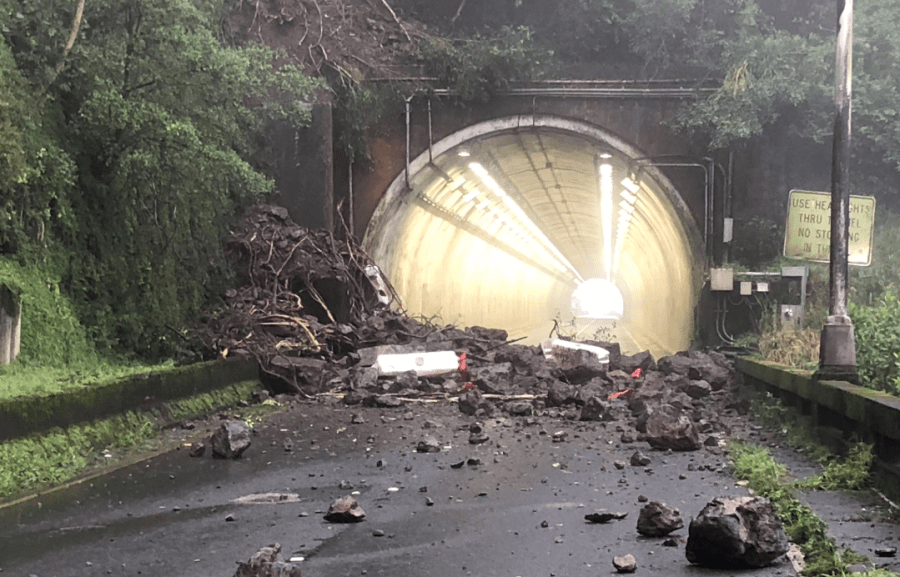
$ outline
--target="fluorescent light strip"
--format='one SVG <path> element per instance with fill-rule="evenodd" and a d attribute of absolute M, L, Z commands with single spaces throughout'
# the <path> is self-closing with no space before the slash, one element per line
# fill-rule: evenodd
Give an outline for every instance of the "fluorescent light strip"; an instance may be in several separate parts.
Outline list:
<path fill-rule="evenodd" d="M 520 206 L 504 191 L 483 166 L 476 162 L 472 162 L 468 165 L 494 193 L 500 197 L 514 215 L 529 228 L 533 236 L 537 238 L 545 251 L 550 251 L 551 260 L 555 260 L 564 265 L 563 271 L 572 273 L 582 283 L 584 279 L 577 270 L 524 212 Z"/>

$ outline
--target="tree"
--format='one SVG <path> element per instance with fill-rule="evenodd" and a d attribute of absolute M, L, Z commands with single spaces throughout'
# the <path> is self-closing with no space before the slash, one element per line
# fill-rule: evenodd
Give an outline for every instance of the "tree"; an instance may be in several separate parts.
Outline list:
<path fill-rule="evenodd" d="M 283 117 L 299 125 L 308 121 L 310 100 L 319 84 L 269 49 L 258 45 L 226 46 L 217 36 L 220 13 L 216 3 L 197 3 L 186 0 L 100 0 L 87 2 L 79 39 L 73 45 L 59 76 L 46 93 L 55 110 L 44 119 L 55 119 L 60 141 L 76 167 L 74 185 L 67 198 L 73 215 L 71 227 L 52 231 L 68 250 L 63 285 L 80 306 L 83 320 L 95 330 L 95 337 L 110 347 L 154 355 L 167 353 L 172 334 L 168 327 L 177 328 L 221 287 L 225 274 L 219 241 L 240 208 L 272 190 L 272 182 L 256 169 L 254 157 L 267 124 Z M 45 0 L 30 14 L 11 25 L 8 35 L 22 69 L 36 86 L 46 86 L 55 73 L 63 47 L 55 40 L 70 23 L 39 32 L 30 17 L 45 16 L 53 6 Z"/>

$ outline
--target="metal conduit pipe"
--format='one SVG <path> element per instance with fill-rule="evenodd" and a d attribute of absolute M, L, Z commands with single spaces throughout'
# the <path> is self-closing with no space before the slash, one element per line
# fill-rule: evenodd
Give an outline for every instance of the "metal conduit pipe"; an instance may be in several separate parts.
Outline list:
<path fill-rule="evenodd" d="M 500 91 L 499 95 L 510 96 L 578 97 L 599 98 L 698 98 L 701 93 L 712 92 L 712 89 L 681 89 L 659 88 L 579 88 L 516 88 Z M 455 96 L 459 94 L 454 90 L 447 89 L 435 89 L 434 94 L 438 96 Z"/>
<path fill-rule="evenodd" d="M 413 94 L 405 98 L 405 112 L 406 130 L 405 153 L 405 163 L 406 167 L 405 174 L 405 184 L 408 191 L 410 188 L 409 180 L 410 176 L 410 166 L 411 162 L 410 155 L 410 141 L 411 119 L 411 102 L 415 95 Z"/>

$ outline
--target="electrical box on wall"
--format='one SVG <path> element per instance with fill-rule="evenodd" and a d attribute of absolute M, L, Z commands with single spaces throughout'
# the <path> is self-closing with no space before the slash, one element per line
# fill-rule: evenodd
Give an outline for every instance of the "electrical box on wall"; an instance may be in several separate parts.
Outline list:
<path fill-rule="evenodd" d="M 734 270 L 731 268 L 714 268 L 710 270 L 710 289 L 713 291 L 732 291 L 734 287 Z"/>

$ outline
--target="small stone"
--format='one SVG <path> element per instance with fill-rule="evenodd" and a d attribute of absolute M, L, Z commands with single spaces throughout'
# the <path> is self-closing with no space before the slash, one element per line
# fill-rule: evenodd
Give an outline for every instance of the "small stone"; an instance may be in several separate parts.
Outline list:
<path fill-rule="evenodd" d="M 669 537 L 663 541 L 662 545 L 668 547 L 676 547 L 678 546 L 678 542 L 675 538 Z"/>
<path fill-rule="evenodd" d="M 642 535 L 652 537 L 657 537 L 664 536 L 676 530 L 683 528 L 684 524 L 678 509 L 667 506 L 666 504 L 658 501 L 650 502 L 641 509 L 637 523 L 637 531 Z"/>
<path fill-rule="evenodd" d="M 616 469 L 622 470 L 626 467 L 626 463 L 624 461 L 618 460 L 613 462 Z"/>
<path fill-rule="evenodd" d="M 441 451 L 441 444 L 433 435 L 428 435 L 418 442 L 416 451 L 422 453 L 437 453 Z"/>
<path fill-rule="evenodd" d="M 631 573 L 635 572 L 637 567 L 635 559 L 633 555 L 629 554 L 621 557 L 614 557 L 613 561 L 613 565 L 619 573 Z"/>
<path fill-rule="evenodd" d="M 365 517 L 365 513 L 356 500 L 351 496 L 345 496 L 334 501 L 324 517 L 326 521 L 338 523 L 353 523 L 362 521 Z"/>
<path fill-rule="evenodd" d="M 638 497 L 638 501 L 642 503 L 645 503 L 649 501 L 649 499 L 648 497 L 644 495 L 641 495 Z"/>
<path fill-rule="evenodd" d="M 619 520 L 623 519 L 627 516 L 627 512 L 595 512 L 584 516 L 585 520 L 595 523 L 607 523 L 613 520 Z"/>
<path fill-rule="evenodd" d="M 540 526 L 543 528 L 547 528 L 549 527 L 549 523 L 545 520 L 541 522 Z"/>
<path fill-rule="evenodd" d="M 353 488 L 352 484 L 346 480 L 342 480 L 339 484 L 338 488 L 342 490 L 352 490 Z"/>
<path fill-rule="evenodd" d="M 189 457 L 201 457 L 205 454 L 206 448 L 206 443 L 203 441 L 199 441 L 192 444 L 189 453 Z"/>
<path fill-rule="evenodd" d="M 434 504 L 434 502 L 432 498 L 428 497 L 426 497 L 425 502 L 426 506 L 433 506 Z"/>
<path fill-rule="evenodd" d="M 568 434 L 566 431 L 558 431 L 552 434 L 552 442 L 557 443 L 564 442 L 567 440 Z"/>
<path fill-rule="evenodd" d="M 879 557 L 892 557 L 896 556 L 897 551 L 897 547 L 881 547 L 874 550 L 875 555 Z"/>
<path fill-rule="evenodd" d="M 351 424 L 362 424 L 366 423 L 366 421 L 361 415 L 354 413 L 351 417 Z"/>
<path fill-rule="evenodd" d="M 235 521 L 235 517 L 231 514 L 230 514 L 225 517 L 225 521 L 228 522 L 233 522 Z"/>
<path fill-rule="evenodd" d="M 372 534 L 375 537 L 381 537 L 385 534 L 383 530 L 377 529 L 373 531 Z"/>
<path fill-rule="evenodd" d="M 636 451 L 630 458 L 630 464 L 633 466 L 648 466 L 652 460 L 640 451 Z"/>

